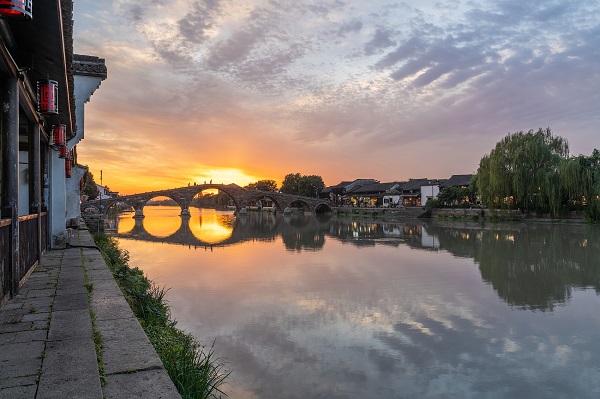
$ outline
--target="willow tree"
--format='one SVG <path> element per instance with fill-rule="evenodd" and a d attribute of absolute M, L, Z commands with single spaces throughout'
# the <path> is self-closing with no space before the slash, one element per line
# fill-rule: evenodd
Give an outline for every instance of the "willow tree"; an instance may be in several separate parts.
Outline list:
<path fill-rule="evenodd" d="M 524 211 L 529 211 L 557 213 L 560 207 L 561 199 L 561 193 L 556 188 L 559 164 L 568 157 L 569 149 L 567 141 L 560 137 L 554 136 L 549 128 L 541 129 L 537 131 L 519 132 L 509 134 L 498 143 L 492 151 L 481 159 L 477 176 L 478 188 L 481 194 L 483 203 L 491 207 L 511 206 L 520 208 Z"/>
<path fill-rule="evenodd" d="M 560 166 L 559 171 L 560 188 L 566 192 L 569 203 L 576 205 L 581 204 L 582 206 L 586 203 L 586 215 L 591 220 L 600 221 L 600 152 L 596 148 L 590 157 L 581 155 L 564 161 Z"/>

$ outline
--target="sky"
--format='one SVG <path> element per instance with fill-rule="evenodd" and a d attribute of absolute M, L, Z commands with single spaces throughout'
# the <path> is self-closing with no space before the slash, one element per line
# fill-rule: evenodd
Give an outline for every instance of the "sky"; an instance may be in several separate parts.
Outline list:
<path fill-rule="evenodd" d="M 281 182 L 287 173 L 322 176 L 326 186 L 364 177 L 386 182 L 420 178 L 448 178 L 454 174 L 476 173 L 479 162 L 507 133 L 548 127 L 569 142 L 571 155 L 590 155 L 600 144 L 600 1 L 596 0 L 437 0 L 313 0 L 104 0 L 78 0 L 74 2 L 74 52 L 105 58 L 109 75 L 85 107 L 85 139 L 77 146 L 79 164 L 88 165 L 98 183 L 101 169 L 104 184 L 124 195 L 207 182 L 244 185 L 264 178 Z"/>

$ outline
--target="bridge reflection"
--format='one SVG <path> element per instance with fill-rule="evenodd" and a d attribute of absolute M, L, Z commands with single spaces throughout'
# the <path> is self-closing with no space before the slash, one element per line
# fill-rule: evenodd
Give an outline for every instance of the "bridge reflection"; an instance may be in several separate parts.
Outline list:
<path fill-rule="evenodd" d="M 318 248 L 322 247 L 328 224 L 328 218 L 299 215 L 282 216 L 264 212 L 256 212 L 240 217 L 235 217 L 231 214 L 205 213 L 189 217 L 168 217 L 163 219 L 168 220 L 166 224 L 159 215 L 143 219 L 137 219 L 126 217 L 114 217 L 108 220 L 108 233 L 123 238 L 154 242 L 168 243 L 198 248 L 217 246 L 221 247 L 233 245 L 247 241 L 273 241 L 280 235 L 287 247 L 300 249 L 305 248 Z M 178 226 L 174 227 L 173 223 L 177 222 Z"/>
<path fill-rule="evenodd" d="M 249 241 L 274 241 L 280 238 L 287 251 L 317 251 L 323 248 L 327 239 L 338 240 L 345 244 L 362 247 L 387 246 L 408 246 L 419 251 L 445 251 L 455 256 L 473 259 L 481 274 L 482 279 L 491 285 L 501 299 L 516 308 L 547 311 L 569 300 L 572 290 L 592 288 L 600 294 L 600 228 L 592 226 L 548 225 L 523 225 L 519 224 L 493 225 L 478 223 L 455 223 L 411 221 L 402 222 L 362 221 L 325 215 L 301 215 L 283 216 L 257 212 L 237 218 L 227 214 L 204 214 L 178 219 L 179 226 L 169 228 L 173 231 L 162 237 L 152 235 L 146 227 L 153 218 L 143 220 L 121 219 L 119 237 L 146 241 L 170 243 L 197 248 L 223 247 Z M 117 220 L 112 220 L 115 229 Z"/>
<path fill-rule="evenodd" d="M 279 236 L 288 251 L 319 250 L 324 246 L 327 237 L 340 240 L 355 246 L 373 246 L 377 245 L 398 246 L 402 244 L 424 249 L 435 249 L 439 247 L 439 240 L 427 232 L 417 220 L 409 223 L 361 221 L 336 217 L 327 214 L 307 215 L 300 214 L 286 215 L 277 215 L 267 212 L 252 212 L 247 215 L 235 217 L 230 213 L 220 213 L 206 210 L 198 215 L 183 217 L 162 216 L 159 212 L 153 212 L 152 216 L 144 219 L 136 219 L 128 217 L 114 217 L 108 220 L 109 228 L 108 232 L 119 237 L 144 241 L 167 243 L 193 247 L 224 247 L 248 241 L 275 241 Z"/>

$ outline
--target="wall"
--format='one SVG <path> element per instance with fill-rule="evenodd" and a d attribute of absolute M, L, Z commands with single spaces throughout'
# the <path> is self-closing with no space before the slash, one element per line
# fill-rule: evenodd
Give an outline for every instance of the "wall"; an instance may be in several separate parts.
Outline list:
<path fill-rule="evenodd" d="M 66 221 L 68 225 L 77 226 L 79 225 L 79 220 L 81 216 L 80 205 L 81 192 L 80 191 L 80 181 L 88 169 L 77 165 L 76 165 L 72 169 L 72 177 L 66 179 L 67 196 L 66 197 Z"/>
<path fill-rule="evenodd" d="M 427 201 L 428 198 L 432 198 L 435 199 L 439 193 L 439 185 L 434 185 L 432 186 L 421 186 L 421 203 L 423 206 L 426 205 Z"/>
<path fill-rule="evenodd" d="M 91 96 L 99 86 L 102 80 L 100 77 L 76 75 L 74 77 L 74 87 L 76 106 L 76 136 L 68 142 L 68 148 L 71 149 L 84 138 L 84 104 L 90 101 Z"/>

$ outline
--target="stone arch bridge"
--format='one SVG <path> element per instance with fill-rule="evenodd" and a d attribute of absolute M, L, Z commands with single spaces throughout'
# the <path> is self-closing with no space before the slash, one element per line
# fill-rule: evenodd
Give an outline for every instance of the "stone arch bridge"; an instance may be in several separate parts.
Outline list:
<path fill-rule="evenodd" d="M 243 213 L 249 205 L 253 204 L 262 199 L 270 199 L 274 204 L 276 212 L 284 212 L 294 206 L 301 207 L 306 212 L 323 213 L 332 211 L 331 204 L 328 199 L 321 199 L 287 194 L 271 191 L 249 190 L 234 184 L 202 184 L 190 186 L 149 192 L 99 200 L 86 201 L 81 204 L 81 210 L 84 214 L 90 208 L 105 214 L 114 205 L 133 207 L 136 213 L 134 217 L 143 218 L 143 207 L 154 198 L 163 196 L 174 200 L 181 208 L 181 216 L 189 215 L 189 205 L 196 195 L 207 189 L 216 189 L 229 195 L 235 206 L 235 214 Z"/>

